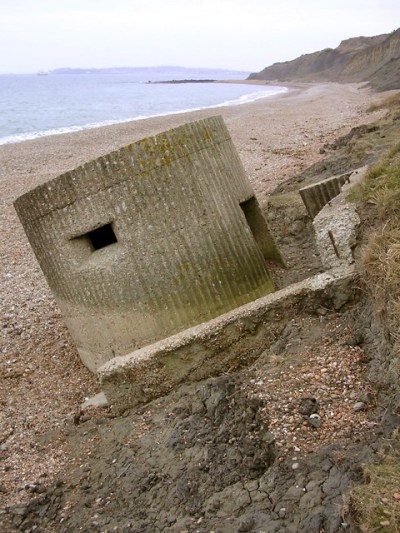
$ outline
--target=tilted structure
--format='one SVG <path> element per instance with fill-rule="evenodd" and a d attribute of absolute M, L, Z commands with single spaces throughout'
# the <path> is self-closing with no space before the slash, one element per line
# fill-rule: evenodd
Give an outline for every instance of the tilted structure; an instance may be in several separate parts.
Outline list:
<path fill-rule="evenodd" d="M 37 258 L 58 303 L 83 361 L 90 369 L 95 370 L 114 357 L 125 354 L 215 317 L 273 291 L 273 285 L 265 263 L 265 259 L 279 259 L 279 254 L 270 235 L 251 187 L 222 118 L 212 118 L 185 125 L 124 147 L 53 179 L 18 198 L 15 207 Z"/>

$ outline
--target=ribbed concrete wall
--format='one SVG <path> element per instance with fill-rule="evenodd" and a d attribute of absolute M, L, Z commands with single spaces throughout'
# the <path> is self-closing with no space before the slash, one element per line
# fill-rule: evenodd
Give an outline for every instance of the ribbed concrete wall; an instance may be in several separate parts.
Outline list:
<path fill-rule="evenodd" d="M 250 207 L 255 216 L 249 216 L 247 203 L 254 195 L 222 118 L 212 117 L 132 144 L 71 171 L 23 195 L 14 204 L 41 267 L 60 306 L 84 363 L 94 370 L 108 360 L 202 322 L 272 291 L 273 286 L 265 265 L 265 256 L 272 257 L 277 253 L 266 226 L 260 228 L 259 209 L 256 200 L 251 200 Z M 258 220 L 257 227 L 251 227 L 253 218 Z"/>
<path fill-rule="evenodd" d="M 314 219 L 321 209 L 340 193 L 342 185 L 347 181 L 350 174 L 345 174 L 347 175 L 335 176 L 300 189 L 299 192 L 311 218 Z"/>

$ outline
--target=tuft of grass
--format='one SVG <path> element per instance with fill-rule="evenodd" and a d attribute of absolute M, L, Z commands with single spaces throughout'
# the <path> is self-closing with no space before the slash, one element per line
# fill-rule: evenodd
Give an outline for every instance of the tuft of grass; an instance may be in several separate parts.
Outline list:
<path fill-rule="evenodd" d="M 378 214 L 381 219 L 386 219 L 400 215 L 400 143 L 398 143 L 390 151 L 379 163 L 369 169 L 365 179 L 354 191 L 351 199 L 358 199 L 368 204 L 376 205 L 378 209 Z M 393 221 L 396 223 L 400 221 Z"/>
<path fill-rule="evenodd" d="M 367 111 L 372 113 L 372 112 L 381 110 L 382 109 L 387 109 L 391 110 L 396 107 L 400 106 L 400 92 L 398 92 L 388 97 L 383 100 L 380 100 L 372 103 L 370 107 L 369 107 Z"/>
<path fill-rule="evenodd" d="M 349 506 L 352 514 L 363 533 L 400 533 L 400 443 L 399 432 L 397 429 L 392 440 L 386 444 L 385 448 L 381 450 L 381 463 L 370 465 L 364 468 L 364 474 L 365 484 L 356 487 L 351 491 Z"/>
<path fill-rule="evenodd" d="M 393 340 L 400 340 L 400 180 L 400 142 L 376 165 L 370 169 L 364 181 L 352 195 L 362 202 L 367 211 L 373 210 L 375 214 L 375 224 L 370 230 L 367 241 L 362 250 L 361 257 L 361 272 L 365 286 L 372 296 L 377 312 L 384 313 Z"/>
<path fill-rule="evenodd" d="M 362 251 L 361 258 L 362 272 L 366 288 L 367 288 L 373 297 L 376 312 L 386 315 L 386 325 L 390 328 L 392 340 L 400 340 L 400 226 L 399 219 L 395 222 L 385 224 L 370 234 L 367 242 Z"/>

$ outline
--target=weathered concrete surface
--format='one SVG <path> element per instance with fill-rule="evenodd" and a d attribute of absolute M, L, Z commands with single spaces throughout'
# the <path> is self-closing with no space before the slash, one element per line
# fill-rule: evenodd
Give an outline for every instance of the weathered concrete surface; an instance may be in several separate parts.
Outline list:
<path fill-rule="evenodd" d="M 108 405 L 108 402 L 103 392 L 101 392 L 85 400 L 81 405 L 81 409 L 86 409 L 92 407 L 104 407 Z"/>
<path fill-rule="evenodd" d="M 323 266 L 326 270 L 344 265 L 348 265 L 354 263 L 353 250 L 357 243 L 357 236 L 360 220 L 355 204 L 348 201 L 347 198 L 349 190 L 356 184 L 363 179 L 367 170 L 365 166 L 350 174 L 348 181 L 344 184 L 342 192 L 325 205 L 315 217 L 313 223 L 316 245 Z"/>
<path fill-rule="evenodd" d="M 345 264 L 350 264 L 354 263 L 353 253 L 352 252 L 357 242 L 357 229 L 360 223 L 360 219 L 358 215 L 354 204 L 342 203 L 335 205 L 326 205 L 315 218 L 313 222 L 317 246 L 320 258 L 325 269 L 333 268 Z"/>
<path fill-rule="evenodd" d="M 313 184 L 300 189 L 299 192 L 302 199 L 311 218 L 314 219 L 321 209 L 340 193 L 342 185 L 349 179 L 350 174 L 344 174 L 344 175 L 332 177 Z"/>
<path fill-rule="evenodd" d="M 109 360 L 208 320 L 271 292 L 274 288 L 264 259 L 281 260 L 227 130 L 221 117 L 212 117 L 146 139 L 99 158 L 40 186 L 17 199 L 15 206 L 40 265 L 56 298 L 83 361 L 92 371 Z"/>
<path fill-rule="evenodd" d="M 117 357 L 102 366 L 98 371 L 102 388 L 109 402 L 117 411 L 146 402 L 165 394 L 184 381 L 195 381 L 233 371 L 250 363 L 273 344 L 284 328 L 289 318 L 295 314 L 312 313 L 321 305 L 327 308 L 339 309 L 356 295 L 356 290 L 353 283 L 354 270 L 350 266 L 318 275 L 264 297 L 234 310 L 204 324 L 189 329 L 184 332 L 121 357 Z"/>

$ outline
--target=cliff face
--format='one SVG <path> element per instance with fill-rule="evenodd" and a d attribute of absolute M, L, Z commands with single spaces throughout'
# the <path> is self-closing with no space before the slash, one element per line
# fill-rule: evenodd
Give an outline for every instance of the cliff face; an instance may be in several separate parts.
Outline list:
<path fill-rule="evenodd" d="M 264 69 L 260 72 L 251 74 L 248 79 L 272 81 L 310 81 L 370 82 L 372 86 L 378 90 L 383 90 L 400 88 L 400 28 L 391 33 L 372 37 L 358 37 L 345 40 L 336 49 L 327 49 L 314 53 L 301 56 L 294 60 L 282 63 L 277 63 Z"/>

